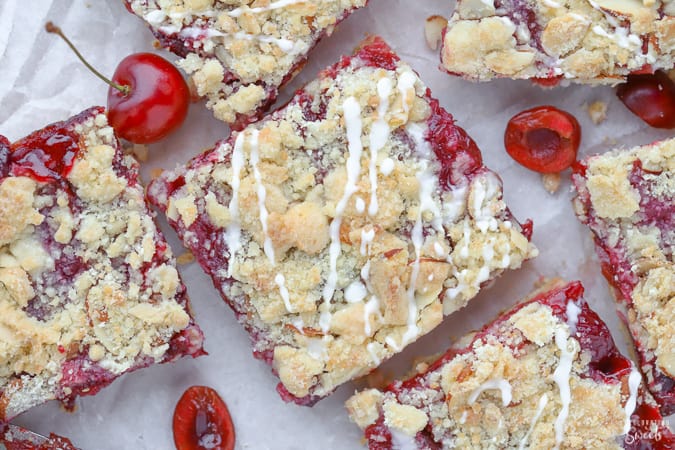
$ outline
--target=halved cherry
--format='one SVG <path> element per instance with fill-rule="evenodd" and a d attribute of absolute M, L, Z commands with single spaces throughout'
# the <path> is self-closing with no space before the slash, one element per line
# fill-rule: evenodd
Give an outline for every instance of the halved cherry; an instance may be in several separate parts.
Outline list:
<path fill-rule="evenodd" d="M 526 168 L 542 173 L 554 173 L 559 172 L 567 168 L 575 161 L 581 138 L 581 128 L 575 117 L 568 113 L 551 106 L 540 106 L 519 113 L 511 118 L 507 126 L 504 139 L 506 150 L 511 157 Z"/>
<path fill-rule="evenodd" d="M 617 89 L 617 95 L 627 108 L 649 125 L 656 128 L 675 128 L 675 83 L 662 71 L 658 71 L 652 74 L 639 74 L 629 75 L 626 83 L 619 85 Z"/>
<path fill-rule="evenodd" d="M 205 386 L 192 386 L 186 390 L 177 403 L 173 418 L 173 428 L 174 440 L 177 450 L 233 450 L 235 441 L 235 430 L 227 406 L 215 390 Z"/>

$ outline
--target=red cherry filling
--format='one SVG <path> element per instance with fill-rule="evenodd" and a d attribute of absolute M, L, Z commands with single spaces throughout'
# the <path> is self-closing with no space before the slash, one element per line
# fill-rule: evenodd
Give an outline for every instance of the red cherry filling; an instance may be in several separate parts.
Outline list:
<path fill-rule="evenodd" d="M 570 114 L 551 106 L 540 106 L 520 113 L 511 118 L 507 126 L 504 139 L 506 149 L 509 155 L 520 164 L 529 169 L 542 173 L 557 173 L 567 168 L 575 161 L 581 138 L 581 130 L 578 121 Z"/>
<path fill-rule="evenodd" d="M 658 71 L 652 74 L 639 74 L 629 75 L 626 83 L 620 85 L 617 89 L 617 95 L 627 108 L 649 125 L 656 128 L 675 128 L 675 83 L 662 71 Z"/>
<path fill-rule="evenodd" d="M 174 440 L 177 450 L 203 450 L 208 449 L 233 450 L 235 441 L 235 433 L 232 421 L 227 406 L 215 390 L 205 386 L 192 386 L 186 390 L 178 402 L 173 416 L 173 428 Z"/>
<path fill-rule="evenodd" d="M 60 122 L 49 126 L 38 132 L 24 139 L 13 144 L 11 153 L 8 158 L 11 162 L 11 168 L 14 175 L 19 176 L 28 176 L 43 182 L 58 179 L 67 175 L 72 167 L 79 152 L 79 144 L 77 135 L 65 127 Z"/>

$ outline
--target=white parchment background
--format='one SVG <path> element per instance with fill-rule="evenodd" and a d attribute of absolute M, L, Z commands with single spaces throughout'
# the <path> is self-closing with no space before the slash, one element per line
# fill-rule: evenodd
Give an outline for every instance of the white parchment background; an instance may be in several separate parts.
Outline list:
<path fill-rule="evenodd" d="M 322 68 L 348 52 L 368 33 L 382 35 L 404 60 L 408 61 L 446 107 L 482 148 L 485 163 L 503 177 L 506 199 L 517 218 L 534 220 L 534 240 L 542 254 L 519 271 L 504 275 L 464 310 L 445 320 L 444 324 L 384 366 L 384 372 L 401 375 L 414 357 L 442 351 L 456 338 L 481 325 L 529 291 L 539 277 L 556 276 L 584 281 L 587 299 L 609 324 L 622 349 L 626 345 L 616 320 L 609 292 L 599 270 L 588 231 L 577 222 L 571 209 L 568 173 L 558 194 L 552 195 L 543 190 L 539 175 L 516 165 L 505 153 L 501 139 L 508 119 L 520 110 L 542 104 L 552 104 L 573 113 L 583 125 L 582 155 L 603 152 L 615 145 L 630 146 L 666 137 L 669 133 L 650 130 L 624 108 L 610 88 L 569 87 L 544 90 L 526 83 L 503 80 L 486 84 L 471 84 L 438 71 L 438 55 L 427 48 L 423 38 L 423 19 L 432 14 L 449 15 L 455 2 L 451 0 L 372 0 L 369 6 L 344 22 L 331 38 L 325 40 L 313 53 L 303 73 L 285 91 L 283 100 Z M 36 408 L 15 421 L 42 434 L 54 432 L 68 436 L 85 450 L 172 449 L 171 419 L 175 403 L 186 387 L 200 383 L 216 388 L 228 404 L 237 430 L 237 449 L 361 449 L 359 430 L 349 422 L 342 403 L 356 388 L 350 383 L 311 409 L 282 403 L 274 389 L 277 382 L 266 365 L 252 358 L 248 338 L 199 267 L 194 263 L 181 268 L 199 322 L 204 330 L 209 356 L 146 369 L 124 377 L 96 396 L 78 400 L 76 413 L 65 413 L 55 402 Z M 64 119 L 92 105 L 105 104 L 107 88 L 75 59 L 63 42 L 42 30 L 47 19 L 56 22 L 103 73 L 112 74 L 117 63 L 129 53 L 152 50 L 152 36 L 141 21 L 127 12 L 119 0 L 0 0 L 0 132 L 13 141 L 51 122 Z M 186 125 L 164 142 L 151 146 L 150 160 L 142 165 L 145 181 L 154 167 L 169 168 L 192 157 L 229 132 L 199 104 L 192 105 Z M 596 100 L 609 102 L 608 120 L 599 126 L 591 124 L 584 105 Z M 160 222 L 177 255 L 183 252 L 174 233 Z"/>

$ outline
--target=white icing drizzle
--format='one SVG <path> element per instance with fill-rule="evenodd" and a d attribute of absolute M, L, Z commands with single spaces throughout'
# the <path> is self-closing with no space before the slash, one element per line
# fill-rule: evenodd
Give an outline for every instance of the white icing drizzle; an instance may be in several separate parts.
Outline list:
<path fill-rule="evenodd" d="M 468 414 L 468 413 L 465 409 L 462 413 L 460 418 L 459 421 L 460 424 L 464 424 L 466 421 Z"/>
<path fill-rule="evenodd" d="M 556 442 L 555 449 L 558 449 L 564 438 L 564 428 L 569 412 L 569 406 L 571 402 L 570 379 L 574 353 L 569 351 L 567 335 L 564 328 L 560 327 L 556 329 L 555 338 L 555 342 L 559 349 L 561 354 L 559 363 L 553 375 L 553 379 L 558 386 L 560 394 L 562 407 L 557 417 L 554 425 L 555 429 Z M 570 337 L 575 333 L 578 316 L 581 310 L 571 299 L 567 304 L 566 310 L 567 318 L 567 325 Z"/>
<path fill-rule="evenodd" d="M 381 360 L 378 356 L 375 350 L 375 348 L 377 344 L 374 342 L 369 342 L 366 347 L 370 355 L 372 360 L 377 367 L 381 364 Z"/>
<path fill-rule="evenodd" d="M 241 226 L 239 220 L 239 205 L 238 205 L 240 181 L 240 173 L 244 163 L 244 158 L 243 149 L 245 136 L 243 132 L 237 135 L 231 156 L 232 178 L 230 185 L 232 190 L 231 197 L 228 208 L 230 218 L 230 222 L 227 226 L 225 232 L 225 238 L 230 254 L 230 262 L 228 266 L 228 274 L 231 274 L 235 255 L 241 247 Z"/>
<path fill-rule="evenodd" d="M 388 176 L 393 172 L 395 165 L 394 160 L 388 157 L 382 160 L 380 164 L 380 171 L 384 176 Z"/>
<path fill-rule="evenodd" d="M 361 281 L 358 280 L 351 283 L 345 290 L 344 296 L 346 301 L 349 303 L 357 303 L 364 299 L 367 295 L 368 291 L 364 285 Z"/>
<path fill-rule="evenodd" d="M 291 53 L 298 46 L 296 42 L 288 39 L 278 38 L 272 36 L 244 33 L 246 32 L 224 33 L 213 28 L 187 27 L 179 31 L 179 36 L 183 38 L 187 38 L 199 40 L 206 39 L 212 39 L 217 37 L 228 38 L 251 41 L 256 40 L 263 43 L 267 43 L 277 45 L 284 53 Z M 172 26 L 160 27 L 160 31 L 169 34 L 177 32 L 176 28 Z"/>
<path fill-rule="evenodd" d="M 355 207 L 357 212 L 361 214 L 362 213 L 365 211 L 365 202 L 362 197 L 358 196 L 355 199 Z"/>
<path fill-rule="evenodd" d="M 264 252 L 273 266 L 275 265 L 275 258 L 273 244 L 268 232 L 268 218 L 269 214 L 265 205 L 266 197 L 266 190 L 262 181 L 262 177 L 258 167 L 259 159 L 258 136 L 258 130 L 252 130 L 249 143 L 250 147 L 250 163 L 252 165 L 258 199 L 259 213 L 259 217 L 262 228 L 263 236 L 264 240 L 263 245 Z"/>
<path fill-rule="evenodd" d="M 438 242 L 434 242 L 434 245 L 433 245 L 436 256 L 440 258 L 441 257 L 445 256 L 445 252 L 446 253 L 442 245 Z"/>
<path fill-rule="evenodd" d="M 347 179 L 344 192 L 335 209 L 335 216 L 331 222 L 329 229 L 331 242 L 329 249 L 329 273 L 323 290 L 324 308 L 329 306 L 335 291 L 338 277 L 337 270 L 337 260 L 341 252 L 341 246 L 339 232 L 342 221 L 342 216 L 350 198 L 358 189 L 356 185 L 361 171 L 361 159 L 363 148 L 361 139 L 362 131 L 361 109 L 357 100 L 353 97 L 348 97 L 343 104 L 344 115 L 348 147 L 347 170 Z M 325 308 L 320 321 L 324 332 L 329 330 L 329 311 Z"/>
<path fill-rule="evenodd" d="M 380 308 L 379 300 L 373 295 L 365 305 L 364 310 L 364 332 L 367 337 L 371 336 L 372 328 L 370 322 L 370 315 L 375 314 L 381 316 L 379 308 Z"/>
<path fill-rule="evenodd" d="M 301 335 L 305 335 L 304 328 L 304 322 L 301 317 L 298 317 L 291 322 L 294 327 L 299 331 Z"/>
<path fill-rule="evenodd" d="M 487 381 L 482 384 L 471 393 L 468 400 L 468 404 L 472 405 L 483 391 L 497 389 L 501 390 L 502 404 L 505 407 L 511 403 L 512 397 L 512 388 L 509 382 L 504 379 L 499 378 L 497 379 L 492 379 Z"/>
<path fill-rule="evenodd" d="M 402 98 L 402 107 L 404 112 L 406 116 L 406 121 L 409 114 L 408 95 L 409 91 L 414 88 L 417 78 L 417 76 L 411 71 L 405 71 L 399 75 L 398 84 L 397 86 Z"/>
<path fill-rule="evenodd" d="M 623 433 L 624 434 L 629 433 L 631 426 L 631 417 L 636 407 L 638 390 L 642 380 L 642 378 L 638 370 L 637 371 L 633 364 L 628 380 L 629 396 L 624 409 L 626 418 Z"/>
<path fill-rule="evenodd" d="M 365 256 L 370 253 L 370 245 L 371 245 L 375 235 L 374 227 L 368 230 L 362 229 L 361 234 L 361 240 L 360 251 L 361 255 Z"/>
<path fill-rule="evenodd" d="M 548 396 L 545 392 L 539 399 L 538 406 L 529 428 L 526 434 L 520 442 L 518 450 L 523 450 L 528 440 L 544 410 L 548 402 Z"/>
<path fill-rule="evenodd" d="M 368 214 L 371 216 L 376 216 L 378 210 L 377 187 L 377 169 L 376 165 L 379 151 L 384 148 L 390 134 L 390 128 L 386 120 L 386 116 L 389 106 L 389 96 L 392 91 L 392 82 L 387 76 L 379 80 L 377 84 L 377 90 L 379 98 L 379 104 L 377 110 L 378 118 L 372 124 L 369 136 L 370 157 L 369 170 L 369 176 L 371 188 L 371 193 Z"/>
<path fill-rule="evenodd" d="M 283 8 L 287 6 L 299 3 L 304 3 L 308 0 L 278 0 L 274 2 L 271 2 L 268 6 L 264 7 L 256 7 L 252 8 L 248 6 L 239 7 L 227 13 L 230 17 L 238 17 L 245 13 L 250 13 L 255 14 Z"/>
<path fill-rule="evenodd" d="M 292 307 L 290 303 L 290 297 L 289 292 L 285 285 L 285 278 L 282 273 L 278 273 L 275 277 L 274 281 L 278 285 L 280 293 L 286 309 L 290 313 L 292 313 Z"/>

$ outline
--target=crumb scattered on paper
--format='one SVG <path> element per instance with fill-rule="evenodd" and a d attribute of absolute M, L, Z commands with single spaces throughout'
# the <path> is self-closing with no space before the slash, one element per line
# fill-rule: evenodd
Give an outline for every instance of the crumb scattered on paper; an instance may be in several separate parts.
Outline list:
<path fill-rule="evenodd" d="M 602 101 L 596 101 L 588 105 L 587 109 L 590 118 L 593 123 L 597 125 L 605 121 L 607 117 L 607 103 Z"/>
<path fill-rule="evenodd" d="M 560 173 L 546 173 L 541 176 L 543 186 L 544 186 L 545 190 L 551 194 L 553 194 L 557 192 L 560 186 L 561 182 L 561 177 Z"/>

